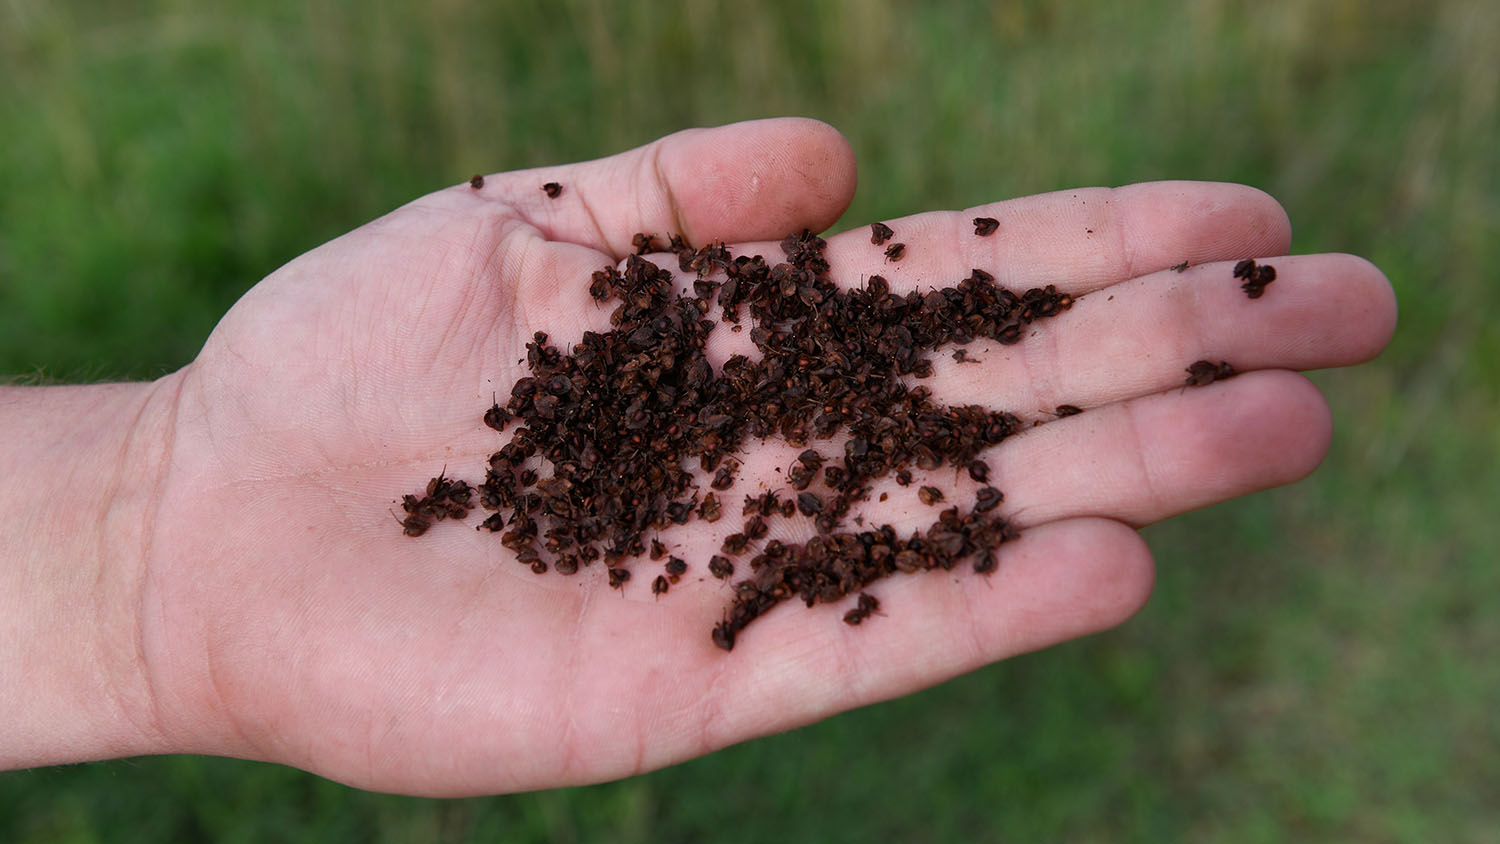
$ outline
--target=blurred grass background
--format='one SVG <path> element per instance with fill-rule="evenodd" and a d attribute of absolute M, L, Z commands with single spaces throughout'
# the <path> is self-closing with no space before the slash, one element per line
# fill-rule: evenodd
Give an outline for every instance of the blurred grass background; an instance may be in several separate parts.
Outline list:
<path fill-rule="evenodd" d="M 158 758 L 0 774 L 0 841 L 801 841 L 1485 841 L 1500 835 L 1500 577 L 1493 562 L 1500 483 L 1500 338 L 1489 316 L 1500 304 L 1499 4 L 1485 0 L 919 3 L 915 0 L 626 4 L 589 0 L 458 2 L 6 2 L 0 12 L 0 372 L 38 381 L 157 376 L 189 362 L 221 313 L 257 279 L 298 254 L 424 192 L 485 172 L 604 156 L 684 127 L 785 113 L 820 117 L 846 132 L 861 159 L 861 189 L 840 229 L 883 217 L 1082 185 L 1183 177 L 1247 182 L 1276 194 L 1293 217 L 1296 252 L 1345 251 L 1369 256 L 1389 274 L 1401 298 L 1401 325 L 1391 349 L 1373 365 L 1316 375 L 1332 402 L 1338 431 L 1326 465 L 1310 480 L 1149 529 L 1160 566 L 1158 591 L 1142 615 L 1119 630 L 992 667 L 930 691 L 625 782 L 517 796 L 442 802 L 367 794 L 276 766 L 203 758 Z"/>

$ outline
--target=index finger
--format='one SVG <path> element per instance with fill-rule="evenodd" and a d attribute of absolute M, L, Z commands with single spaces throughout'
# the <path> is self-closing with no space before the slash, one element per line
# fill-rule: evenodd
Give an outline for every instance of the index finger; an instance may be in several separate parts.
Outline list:
<path fill-rule="evenodd" d="M 1001 201 L 959 211 L 932 211 L 885 222 L 894 231 L 886 244 L 874 245 L 866 227 L 828 238 L 827 256 L 837 279 L 852 285 L 871 274 L 883 275 L 895 291 L 951 285 L 977 267 L 991 273 L 999 284 L 1016 289 L 1052 285 L 1076 295 L 1177 265 L 1286 254 L 1290 246 L 1290 222 L 1277 200 L 1257 189 L 1239 184 L 1186 181 L 1138 183 L 1115 188 L 1082 188 Z M 986 236 L 976 233 L 975 218 L 994 219 L 996 230 Z M 899 260 L 891 260 L 886 253 L 896 242 L 903 245 Z"/>

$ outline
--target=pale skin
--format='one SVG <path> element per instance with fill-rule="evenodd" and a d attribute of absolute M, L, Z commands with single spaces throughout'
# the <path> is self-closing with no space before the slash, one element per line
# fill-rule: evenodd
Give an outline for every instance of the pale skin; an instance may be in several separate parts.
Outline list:
<path fill-rule="evenodd" d="M 883 613 L 855 629 L 837 621 L 848 606 L 781 607 L 748 629 L 730 654 L 708 639 L 728 594 L 699 561 L 680 587 L 653 600 L 645 576 L 614 593 L 597 566 L 570 578 L 533 575 L 472 524 L 440 524 L 420 539 L 402 537 L 392 502 L 443 469 L 474 480 L 499 441 L 478 419 L 524 370 L 515 364 L 536 329 L 562 340 L 608 322 L 586 295 L 588 274 L 629 254 L 632 234 L 680 232 L 696 245 L 717 239 L 775 260 L 782 234 L 832 225 L 855 189 L 854 156 L 842 136 L 814 120 L 784 119 L 689 131 L 602 161 L 500 175 L 434 192 L 295 260 L 259 283 L 228 312 L 191 365 L 151 383 L 4 389 L 0 399 L 0 677 L 0 767 L 13 768 L 144 754 L 201 753 L 277 761 L 368 789 L 446 796 L 538 789 L 625 777 L 916 690 L 981 666 L 1120 624 L 1144 604 L 1153 583 L 1153 559 L 1135 528 L 1307 475 L 1323 457 L 1332 431 L 1324 398 L 1297 370 L 1351 365 L 1375 357 L 1395 328 L 1395 301 L 1385 277 L 1364 259 L 1336 254 L 1287 257 L 1291 229 L 1279 204 L 1258 190 L 1229 184 L 1160 183 L 1071 191 L 889 220 L 908 257 L 890 265 L 862 227 L 830 238 L 829 258 L 842 279 L 884 273 L 895 288 L 952 283 L 980 266 L 1013 288 L 1053 283 L 1083 297 L 1016 347 L 970 348 L 979 365 L 957 365 L 940 351 L 932 386 L 948 402 L 979 402 L 1041 420 L 1059 403 L 1087 408 L 1003 442 L 986 456 L 1023 538 L 1003 547 L 999 572 L 904 576 L 882 585 Z M 1229 273 L 1234 261 L 1253 256 L 1275 262 L 1279 279 L 1260 300 L 1247 300 Z M 1201 358 L 1232 361 L 1242 376 L 1184 391 L 1184 366 Z M 742 488 L 767 479 L 750 445 Z M 978 239 L 969 220 L 996 216 L 1000 231 Z M 679 539 L 689 548 L 710 529 L 692 522 Z M 565 187 L 555 200 L 538 189 L 553 180 Z"/>

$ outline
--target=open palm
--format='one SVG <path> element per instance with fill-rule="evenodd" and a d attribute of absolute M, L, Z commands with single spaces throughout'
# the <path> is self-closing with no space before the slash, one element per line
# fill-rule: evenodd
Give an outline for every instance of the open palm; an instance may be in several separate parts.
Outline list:
<path fill-rule="evenodd" d="M 1043 422 L 1062 403 L 1087 412 L 1039 425 L 995 448 L 989 462 L 1023 537 L 1003 548 L 1001 569 L 987 579 L 965 574 L 897 578 L 880 586 L 887 614 L 857 630 L 836 622 L 847 606 L 770 613 L 731 654 L 715 648 L 707 635 L 730 594 L 701 565 L 720 534 L 692 521 L 672 541 L 695 567 L 668 596 L 653 597 L 644 578 L 613 591 L 597 566 L 572 577 L 534 575 L 486 532 L 437 528 L 417 540 L 401 536 L 393 501 L 442 470 L 472 480 L 501 441 L 478 418 L 523 373 L 524 344 L 544 329 L 562 346 L 609 321 L 587 296 L 588 274 L 629 254 L 635 232 L 674 233 L 776 258 L 770 239 L 832 224 L 854 192 L 854 159 L 838 134 L 811 120 L 774 120 L 682 133 L 608 160 L 499 176 L 434 193 L 301 257 L 258 284 L 226 316 L 194 363 L 165 382 L 178 393 L 170 464 L 149 549 L 142 652 L 157 692 L 158 717 L 180 750 L 276 760 L 368 788 L 442 796 L 528 789 L 622 777 L 929 685 L 990 662 L 1118 624 L 1143 604 L 1152 582 L 1151 558 L 1134 527 L 1300 477 L 1318 464 L 1331 430 L 1321 395 L 1293 370 L 1350 364 L 1375 355 L 1392 331 L 1395 304 L 1379 271 L 1348 255 L 1278 259 L 1281 280 L 1262 300 L 1246 300 L 1223 262 L 1285 253 L 1290 235 L 1282 210 L 1264 193 L 1228 184 L 1166 183 L 1067 192 L 891 221 L 909 256 L 891 264 L 862 229 L 829 239 L 835 278 L 885 274 L 895 289 L 949 285 L 979 266 L 1010 288 L 1054 284 L 1082 298 L 1017 346 L 976 345 L 978 365 L 937 357 L 933 389 L 947 403 L 980 403 Z M 1210 388 L 1181 391 L 1185 365 L 1201 358 L 1231 360 L 1245 375 Z M 776 446 L 754 445 L 736 491 L 775 482 Z M 998 217 L 1000 233 L 976 238 L 971 217 Z M 539 189 L 552 180 L 565 187 L 554 200 Z"/>

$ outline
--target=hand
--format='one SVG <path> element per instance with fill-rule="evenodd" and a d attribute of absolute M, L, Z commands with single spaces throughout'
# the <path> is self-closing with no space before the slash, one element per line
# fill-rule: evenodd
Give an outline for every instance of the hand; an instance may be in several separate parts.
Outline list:
<path fill-rule="evenodd" d="M 718 580 L 690 576 L 658 601 L 641 578 L 616 593 L 597 566 L 572 577 L 530 574 L 490 534 L 443 522 L 418 540 L 401 536 L 394 501 L 442 470 L 474 481 L 501 440 L 478 422 L 494 393 L 504 400 L 533 331 L 548 330 L 561 345 L 608 320 L 586 295 L 590 273 L 629 254 L 634 233 L 681 233 L 694 245 L 722 238 L 735 251 L 781 257 L 771 239 L 833 224 L 850 200 L 855 183 L 852 151 L 835 131 L 808 120 L 774 120 L 678 134 L 608 160 L 493 176 L 431 194 L 293 261 L 257 285 L 226 315 L 194 363 L 157 386 L 175 397 L 166 469 L 142 575 L 140 652 L 164 749 L 275 760 L 366 788 L 439 796 L 530 789 L 623 777 L 928 686 L 979 666 L 1116 625 L 1140 608 L 1152 587 L 1152 560 L 1135 527 L 1305 476 L 1328 446 L 1330 418 L 1318 390 L 1292 370 L 1352 364 L 1377 354 L 1394 326 L 1394 300 L 1380 272 L 1356 257 L 1329 255 L 1274 259 L 1280 280 L 1260 300 L 1247 300 L 1229 271 L 1236 259 L 1284 254 L 1289 226 L 1276 202 L 1256 190 L 1225 184 L 1161 183 L 1065 192 L 889 221 L 909 253 L 889 264 L 862 227 L 829 240 L 836 279 L 883 273 L 896 289 L 953 282 L 979 266 L 1013 289 L 1053 283 L 1083 298 L 1016 346 L 971 346 L 979 365 L 958 365 L 940 351 L 932 384 L 945 403 L 978 402 L 1042 421 L 1061 403 L 1087 408 L 1009 439 L 988 456 L 1023 538 L 1002 548 L 998 573 L 896 577 L 879 585 L 885 615 L 857 629 L 837 622 L 847 606 L 783 607 L 754 624 L 732 654 L 713 647 L 708 635 L 729 594 Z M 1200 358 L 1231 361 L 1244 375 L 1224 383 L 1183 391 L 1184 367 Z M 690 548 L 716 546 L 714 527 L 694 520 L 676 538 Z M 758 479 L 777 480 L 752 453 L 731 502 Z M 1000 233 L 976 238 L 972 217 L 998 217 Z M 539 187 L 555 180 L 565 192 L 552 200 Z"/>

